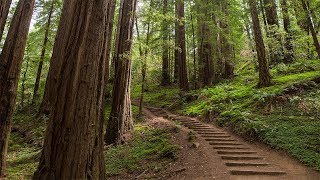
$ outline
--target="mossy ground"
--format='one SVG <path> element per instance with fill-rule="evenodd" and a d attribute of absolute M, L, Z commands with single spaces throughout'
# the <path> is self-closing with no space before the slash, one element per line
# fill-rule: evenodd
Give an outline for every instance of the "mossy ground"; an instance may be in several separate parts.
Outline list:
<path fill-rule="evenodd" d="M 151 171 L 155 171 L 159 170 L 168 163 L 174 160 L 178 148 L 170 141 L 170 133 L 165 130 L 157 129 L 150 127 L 143 122 L 143 118 L 135 119 L 135 132 L 133 140 L 127 144 L 115 147 L 108 148 L 105 152 L 106 166 L 106 171 L 108 176 L 114 176 L 122 173 L 139 172 L 147 169 Z M 31 179 L 33 174 L 36 170 L 40 158 L 41 148 L 35 145 L 34 143 L 41 143 L 45 131 L 47 118 L 43 118 L 39 119 L 35 117 L 35 111 L 31 111 L 21 110 L 16 113 L 14 117 L 14 126 L 18 126 L 22 130 L 28 132 L 28 138 L 22 132 L 12 132 L 10 137 L 7 161 L 7 173 L 9 179 Z M 133 106 L 133 116 L 137 117 L 139 107 Z M 110 113 L 111 107 L 106 107 L 106 116 Z"/>
<path fill-rule="evenodd" d="M 253 65 L 239 72 L 233 81 L 230 80 L 221 82 L 211 87 L 191 91 L 186 95 L 181 96 L 177 87 L 160 87 L 155 85 L 149 86 L 145 96 L 145 101 L 154 106 L 163 107 L 175 110 L 186 115 L 195 116 L 212 116 L 219 125 L 224 126 L 231 126 L 236 132 L 245 136 L 255 137 L 275 148 L 287 151 L 290 155 L 311 166 L 320 171 L 320 120 L 319 116 L 320 108 L 320 94 L 319 90 L 307 90 L 291 95 L 283 102 L 274 101 L 277 97 L 282 96 L 286 90 L 296 84 L 303 84 L 320 77 L 320 62 L 317 60 L 300 60 L 295 63 L 287 65 L 283 64 L 279 64 L 271 70 L 273 81 L 273 85 L 265 88 L 256 88 L 258 77 Z M 137 98 L 140 91 L 139 87 L 133 87 L 133 98 Z M 194 100 L 190 100 L 189 96 L 198 97 Z"/>
<path fill-rule="evenodd" d="M 148 126 L 142 125 L 136 125 L 135 128 L 135 138 L 128 144 L 110 148 L 105 153 L 107 173 L 108 176 L 113 176 L 118 175 L 124 173 L 142 172 L 147 169 L 151 171 L 157 172 L 167 164 L 176 158 L 176 154 L 178 147 L 171 143 L 169 134 L 165 130 L 155 129 Z"/>

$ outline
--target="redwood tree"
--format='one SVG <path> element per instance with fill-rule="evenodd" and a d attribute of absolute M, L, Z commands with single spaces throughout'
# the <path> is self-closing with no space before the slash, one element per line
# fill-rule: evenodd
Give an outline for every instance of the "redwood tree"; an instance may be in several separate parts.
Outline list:
<path fill-rule="evenodd" d="M 17 5 L 15 13 L 13 17 L 5 43 L 0 56 L 0 179 L 5 176 L 6 160 L 6 156 L 8 143 L 8 139 L 10 134 L 13 114 L 15 108 L 19 77 L 27 39 L 30 24 L 35 0 L 20 0 Z"/>
<path fill-rule="evenodd" d="M 320 58 L 320 45 L 318 40 L 316 31 L 312 21 L 308 7 L 306 2 L 304 1 L 306 0 L 300 0 L 304 11 L 305 13 L 307 22 L 310 29 L 314 44 L 314 46 L 315 46 L 318 57 L 319 60 Z"/>
<path fill-rule="evenodd" d="M 126 141 L 132 137 L 133 129 L 133 122 L 131 110 L 130 90 L 131 76 L 131 59 L 132 41 L 133 35 L 134 17 L 136 6 L 136 0 L 121 0 L 117 31 L 115 51 L 114 61 L 115 63 L 115 79 L 114 81 L 112 107 L 108 123 L 107 121 L 106 137 L 105 139 L 107 144 L 120 144 Z"/>
<path fill-rule="evenodd" d="M 169 48 L 168 44 L 169 38 L 169 34 L 170 32 L 168 23 L 166 17 L 168 10 L 168 0 L 163 0 L 163 11 L 164 19 L 162 23 L 162 36 L 163 40 L 162 53 L 162 78 L 161 85 L 165 86 L 170 84 L 170 78 L 169 61 Z"/>
<path fill-rule="evenodd" d="M 212 41 L 213 40 L 212 35 L 209 24 L 211 20 L 210 13 L 208 13 L 208 7 L 209 1 L 207 0 L 205 1 L 197 1 L 197 6 L 198 16 L 197 21 L 198 19 L 198 34 L 199 38 L 198 43 L 199 49 L 198 47 L 199 65 L 199 76 L 200 80 L 204 86 L 209 86 L 212 84 L 214 76 L 213 52 L 213 48 Z"/>
<path fill-rule="evenodd" d="M 179 85 L 180 89 L 184 91 L 189 91 L 188 82 L 187 66 L 186 61 L 186 41 L 184 15 L 184 0 L 176 0 L 175 4 L 176 8 L 176 17 L 177 21 L 176 26 L 176 49 L 177 47 L 176 55 L 178 63 L 177 65 L 178 67 L 178 73 Z"/>
<path fill-rule="evenodd" d="M 101 116 L 101 110 L 104 82 L 105 64 L 103 52 L 104 42 L 104 33 L 106 13 L 106 0 L 69 0 L 64 2 L 61 18 L 52 57 L 51 66 L 51 71 L 56 69 L 55 80 L 58 85 L 54 90 L 56 91 L 52 103 L 52 109 L 45 137 L 44 146 L 37 171 L 35 173 L 33 179 L 105 179 L 105 165 L 103 151 L 103 124 Z M 64 66 L 58 70 L 57 66 Z"/>
<path fill-rule="evenodd" d="M 286 50 L 284 53 L 284 62 L 289 63 L 293 62 L 294 60 L 294 53 L 292 41 L 291 25 L 289 13 L 288 7 L 287 0 L 281 0 L 281 5 L 283 17 L 283 22 L 284 30 L 285 30 L 287 34 L 285 40 L 285 46 Z"/>
<path fill-rule="evenodd" d="M 271 85 L 271 76 L 269 70 L 268 61 L 267 63 L 265 48 L 259 20 L 258 13 L 257 14 L 256 0 L 249 0 L 249 3 L 252 20 L 253 25 L 253 29 L 255 38 L 257 55 L 258 56 L 259 70 L 259 80 L 258 87 L 263 87 Z"/>
<path fill-rule="evenodd" d="M 7 18 L 9 11 L 12 0 L 1 0 L 0 5 L 0 41 L 2 38 L 3 32 L 5 27 Z"/>

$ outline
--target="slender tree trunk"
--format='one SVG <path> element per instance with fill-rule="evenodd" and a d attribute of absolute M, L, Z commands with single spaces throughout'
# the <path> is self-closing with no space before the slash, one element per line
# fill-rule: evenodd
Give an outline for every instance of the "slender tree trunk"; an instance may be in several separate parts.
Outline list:
<path fill-rule="evenodd" d="M 103 152 L 102 127 L 101 109 L 104 83 L 105 61 L 103 52 L 104 42 L 104 34 L 106 7 L 106 0 L 70 0 L 64 1 L 64 5 L 54 49 L 52 62 L 57 62 L 54 58 L 58 58 L 63 67 L 56 76 L 58 87 L 56 91 L 48 127 L 46 132 L 44 146 L 37 171 L 35 173 L 33 179 L 101 179 L 105 179 L 105 165 Z M 57 64 L 52 64 L 53 67 Z"/>
<path fill-rule="evenodd" d="M 313 39 L 316 50 L 318 57 L 319 60 L 320 58 L 320 45 L 318 40 L 316 31 L 315 30 L 311 19 L 309 10 L 307 5 L 305 1 L 306 0 L 301 0 L 301 3 L 304 11 L 306 15 L 307 21 L 309 25 L 310 29 Z"/>
<path fill-rule="evenodd" d="M 141 45 L 139 48 L 140 52 L 140 56 L 142 59 L 142 72 L 141 70 L 142 77 L 141 88 L 141 92 L 139 104 L 139 115 L 142 116 L 144 97 L 144 95 L 146 87 L 146 82 L 147 64 L 147 59 L 149 51 L 149 41 L 151 33 L 150 32 L 150 18 L 149 16 L 147 22 L 147 27 L 145 49 L 144 54 L 142 51 Z M 138 27 L 138 23 L 136 20 L 136 27 L 138 39 L 140 40 L 140 35 Z M 153 0 L 151 0 L 150 3 L 149 11 L 150 13 L 153 6 Z"/>
<path fill-rule="evenodd" d="M 34 4 L 34 0 L 20 0 L 17 5 L 15 13 L 13 17 L 5 43 L 2 51 L 0 57 L 0 178 L 5 177 L 6 161 L 7 148 L 8 144 L 8 140 L 10 133 L 12 121 L 13 113 L 14 112 L 18 87 L 18 83 L 20 75 L 21 67 L 25 49 L 28 33 L 33 10 Z"/>
<path fill-rule="evenodd" d="M 178 62 L 179 78 L 178 76 L 179 82 L 179 86 L 182 91 L 187 91 L 189 90 L 188 79 L 187 67 L 186 60 L 186 41 L 185 34 L 184 15 L 184 0 L 176 0 L 176 10 L 177 26 L 176 30 L 177 30 L 176 34 L 177 38 L 177 45 L 175 45 L 179 48 L 177 54 L 179 64 Z"/>
<path fill-rule="evenodd" d="M 127 141 L 132 137 L 133 127 L 133 123 L 131 109 L 130 91 L 131 77 L 131 59 L 132 41 L 134 21 L 134 17 L 136 6 L 136 0 L 121 0 L 117 34 L 114 60 L 116 69 L 116 73 L 113 90 L 113 94 L 112 107 L 109 120 L 107 124 L 106 137 L 106 144 L 120 144 Z"/>
<path fill-rule="evenodd" d="M 105 111 L 107 98 L 111 96 L 110 91 L 109 93 L 106 85 L 109 83 L 110 67 L 110 60 L 111 50 L 112 38 L 114 22 L 114 17 L 116 2 L 116 0 L 108 0 L 107 3 L 106 17 L 105 20 L 106 21 L 104 35 L 105 42 L 104 44 L 103 53 L 105 61 L 105 77 L 104 75 L 105 83 L 103 95 L 102 106 L 101 111 L 102 109 L 101 115 L 102 113 L 101 119 L 102 117 L 103 122 L 105 122 L 105 118 L 106 116 Z"/>
<path fill-rule="evenodd" d="M 169 53 L 168 38 L 169 32 L 168 23 L 166 18 L 165 17 L 163 21 L 162 28 L 163 38 L 163 42 L 162 63 L 162 80 L 161 85 L 164 86 L 168 85 L 170 84 L 170 80 L 169 61 Z M 167 15 L 168 9 L 168 0 L 163 0 L 163 13 L 164 17 Z"/>
<path fill-rule="evenodd" d="M 292 63 L 294 60 L 294 53 L 292 41 L 292 36 L 290 28 L 291 24 L 289 16 L 287 0 L 281 0 L 282 12 L 283 16 L 283 20 L 284 30 L 286 31 L 285 46 L 286 51 L 284 53 L 284 62 L 288 63 Z"/>
<path fill-rule="evenodd" d="M 47 22 L 45 30 L 45 35 L 42 48 L 40 59 L 38 67 L 36 79 L 34 87 L 33 98 L 32 103 L 34 104 L 35 102 L 38 98 L 38 92 L 40 84 L 41 77 L 43 64 L 44 62 L 46 51 L 48 40 L 49 33 L 51 25 L 52 12 L 53 14 L 55 0 L 52 0 L 52 3 L 50 8 Z"/>
<path fill-rule="evenodd" d="M 195 33 L 195 29 L 194 27 L 193 16 L 191 12 L 191 23 L 192 35 L 192 39 L 193 55 L 193 75 L 194 89 L 198 89 L 197 84 L 197 72 L 196 57 L 196 46 Z"/>
<path fill-rule="evenodd" d="M 6 23 L 6 22 L 8 15 L 10 7 L 12 0 L 1 0 L 0 5 L 0 41 L 2 38 L 3 34 Z"/>
<path fill-rule="evenodd" d="M 29 62 L 30 58 L 27 58 L 26 61 L 26 68 L 24 72 L 23 71 L 23 76 L 21 86 L 22 86 L 21 91 L 21 102 L 20 104 L 21 108 L 24 108 L 25 104 L 24 105 L 25 97 L 25 88 L 27 77 L 27 73 L 29 69 Z"/>
<path fill-rule="evenodd" d="M 257 54 L 258 55 L 259 71 L 259 80 L 258 87 L 263 87 L 271 85 L 271 76 L 269 70 L 268 61 L 267 63 L 265 48 L 262 35 L 259 19 L 256 6 L 256 0 L 249 0 L 249 3 L 250 9 L 253 25 L 253 29 L 255 38 Z"/>

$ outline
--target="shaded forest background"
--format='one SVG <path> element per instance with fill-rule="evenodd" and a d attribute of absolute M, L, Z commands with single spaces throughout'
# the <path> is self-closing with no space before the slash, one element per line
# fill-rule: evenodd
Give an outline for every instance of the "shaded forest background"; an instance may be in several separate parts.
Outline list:
<path fill-rule="evenodd" d="M 109 34 L 111 38 L 107 55 L 109 57 L 104 96 L 105 109 L 102 110 L 106 120 L 104 129 L 108 129 L 106 141 L 110 144 L 127 142 L 130 137 L 116 135 L 118 119 L 128 122 L 121 135 L 133 131 L 135 126 L 127 118 L 126 113 L 131 115 L 130 95 L 122 96 L 114 92 L 124 89 L 131 93 L 131 99 L 140 100 L 140 107 L 136 104 L 132 106 L 135 122 L 140 122 L 142 115 L 142 108 L 144 104 L 162 107 L 188 115 L 200 117 L 209 122 L 216 122 L 220 125 L 232 127 L 234 131 L 247 137 L 254 137 L 278 149 L 284 150 L 301 161 L 319 170 L 320 166 L 319 143 L 320 122 L 319 117 L 320 103 L 319 80 L 320 64 L 320 46 L 318 40 L 320 25 L 320 0 L 219 0 L 215 1 L 197 0 L 174 1 L 170 0 L 138 0 L 132 23 L 132 56 L 128 55 L 121 51 L 119 44 L 122 36 L 116 34 L 121 32 L 119 17 L 123 17 L 119 1 L 115 1 L 114 16 L 109 16 L 109 22 L 113 22 Z M 23 59 L 17 94 L 16 107 L 13 123 L 13 132 L 9 146 L 9 174 L 29 174 L 35 171 L 39 157 L 39 152 L 43 144 L 44 134 L 48 120 L 49 111 L 43 103 L 51 57 L 62 12 L 63 1 L 59 0 L 37 0 L 35 6 Z M 111 107 L 115 97 L 127 99 L 124 103 L 126 114 L 113 120 L 116 113 Z M 3 47 L 18 1 L 14 0 L 11 5 L 0 46 Z M 128 69 L 117 72 L 116 64 L 119 62 Z M 16 160 L 33 160 L 30 162 L 16 166 Z M 21 145 L 21 134 L 31 146 Z M 131 87 L 118 85 L 117 81 L 131 83 Z M 113 174 L 114 167 L 109 167 L 107 174 Z M 127 57 L 128 62 L 120 61 L 123 56 Z M 113 155 L 114 149 L 105 154 Z"/>

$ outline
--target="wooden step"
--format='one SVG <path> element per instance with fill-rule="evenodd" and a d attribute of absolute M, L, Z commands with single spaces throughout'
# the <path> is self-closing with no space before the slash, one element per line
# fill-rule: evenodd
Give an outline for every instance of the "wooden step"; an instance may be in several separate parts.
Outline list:
<path fill-rule="evenodd" d="M 229 138 L 232 136 L 226 135 L 222 135 L 216 134 L 218 135 L 201 135 L 201 137 L 208 138 Z"/>
<path fill-rule="evenodd" d="M 235 151 L 220 150 L 216 152 L 219 154 L 224 154 L 222 155 L 233 154 L 231 155 L 238 154 L 255 154 L 258 152 L 250 151 L 237 151 L 239 150 Z"/>
<path fill-rule="evenodd" d="M 258 167 L 259 166 L 265 166 L 270 165 L 270 164 L 262 162 L 226 162 L 225 165 L 228 166 L 232 167 L 241 166 L 241 167 L 248 166 Z"/>
<path fill-rule="evenodd" d="M 225 142 L 233 142 L 237 140 L 231 139 L 224 138 L 226 139 L 222 138 L 205 138 L 206 141 L 217 141 L 222 142 L 220 141 Z"/>
<path fill-rule="evenodd" d="M 224 155 L 220 157 L 224 160 L 259 160 L 263 159 L 263 157 L 257 156 L 248 156 L 232 155 Z"/>
<path fill-rule="evenodd" d="M 218 150 L 216 149 L 223 150 L 247 150 L 251 148 L 240 146 L 228 146 L 222 145 L 224 146 L 219 145 L 221 146 L 214 146 L 213 149 L 214 149 Z"/>
<path fill-rule="evenodd" d="M 216 131 L 214 132 L 198 132 L 198 134 L 205 135 L 228 135 L 224 132 L 220 132 Z"/>
<path fill-rule="evenodd" d="M 286 172 L 274 170 L 265 170 L 267 171 L 259 170 L 232 170 L 230 171 L 231 175 L 261 175 L 274 176 L 278 176 L 285 175 L 286 173 Z"/>
<path fill-rule="evenodd" d="M 242 145 L 244 144 L 233 142 L 211 142 L 208 144 L 213 145 L 226 145 L 237 146 Z"/>

